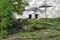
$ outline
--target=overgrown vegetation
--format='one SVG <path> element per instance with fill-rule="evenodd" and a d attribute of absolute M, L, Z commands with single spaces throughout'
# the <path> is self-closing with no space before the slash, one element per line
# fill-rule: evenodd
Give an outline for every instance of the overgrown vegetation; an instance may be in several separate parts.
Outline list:
<path fill-rule="evenodd" d="M 51 36 L 57 35 L 58 33 L 60 33 L 60 18 L 54 18 L 53 20 L 52 18 L 47 18 L 47 19 L 44 18 L 44 19 L 42 18 L 42 19 L 36 20 L 36 19 L 28 19 L 28 20 L 25 20 L 25 19 L 15 20 L 14 18 L 11 17 L 13 16 L 13 12 L 15 11 L 20 14 L 23 12 L 26 5 L 28 5 L 27 2 L 25 0 L 23 1 L 23 0 L 14 0 L 12 1 L 12 0 L 0 0 L 0 40 L 2 40 L 3 37 L 11 34 L 18 33 L 17 35 L 20 37 L 26 37 L 26 36 L 28 37 L 29 36 L 33 37 L 33 36 L 42 37 L 43 39 L 44 40 L 45 37 L 49 37 L 50 38 Z M 38 40 L 40 40 L 41 39 L 42 40 L 40 37 Z M 55 38 L 57 39 L 60 40 L 59 38 Z M 17 4 L 14 3 L 17 2 Z M 34 39 L 34 40 L 37 40 L 37 39 Z M 30 39 L 33 40 L 33 39 Z M 48 33 L 46 34 L 46 33 Z M 45 34 L 44 33 L 45 33 Z M 46 36 L 45 36 L 46 35 Z M 48 39 L 47 40 L 48 40 Z"/>
<path fill-rule="evenodd" d="M 29 19 L 29 20 L 22 23 L 23 24 L 25 24 L 22 26 L 26 28 L 24 29 L 28 31 L 28 29 L 31 31 L 36 30 L 45 29 L 49 29 L 49 28 L 57 30 L 60 30 L 60 20 L 59 22 L 60 18 L 56 18 L 58 19 L 54 18 L 54 19 L 50 18 L 48 19 L 38 19 L 40 20 L 33 19 Z"/>
<path fill-rule="evenodd" d="M 8 30 L 14 27 L 12 26 L 15 24 L 16 24 L 17 19 L 16 22 L 14 18 L 13 20 L 13 16 L 12 18 L 13 15 L 13 12 L 16 11 L 20 14 L 22 13 L 23 10 L 24 12 L 24 8 L 27 4 L 27 2 L 25 0 L 23 3 L 23 0 L 0 0 L 0 39 L 8 34 Z M 19 4 L 14 4 L 16 2 Z M 22 7 L 22 5 L 23 5 L 23 6 Z M 16 26 L 15 25 L 15 27 L 16 27 Z"/>
<path fill-rule="evenodd" d="M 17 35 L 20 37 L 39 37 L 35 39 L 34 38 L 28 39 L 25 40 L 53 40 L 51 39 L 56 40 L 60 40 L 59 36 L 60 38 L 60 20 L 59 22 L 60 18 L 55 18 L 53 19 L 51 18 L 47 19 L 40 19 L 38 20 L 34 19 L 30 19 L 27 21 L 23 23 L 25 24 L 21 27 L 23 27 L 24 30 L 25 28 L 24 32 L 19 32 Z M 23 38 L 22 40 L 24 40 Z M 27 23 L 27 24 L 26 25 L 26 23 Z"/>

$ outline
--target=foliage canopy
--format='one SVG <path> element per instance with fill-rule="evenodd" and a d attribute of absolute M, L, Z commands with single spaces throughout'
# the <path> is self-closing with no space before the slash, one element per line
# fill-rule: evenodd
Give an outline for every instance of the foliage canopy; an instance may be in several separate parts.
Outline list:
<path fill-rule="evenodd" d="M 0 0 L 0 33 L 3 29 L 3 33 L 5 31 L 7 27 L 8 27 L 15 22 L 13 22 L 14 20 L 12 17 L 13 13 L 11 12 L 17 11 L 20 15 L 24 10 L 24 9 L 27 4 L 28 3 L 24 0 Z M 17 2 L 19 4 L 13 4 Z"/>

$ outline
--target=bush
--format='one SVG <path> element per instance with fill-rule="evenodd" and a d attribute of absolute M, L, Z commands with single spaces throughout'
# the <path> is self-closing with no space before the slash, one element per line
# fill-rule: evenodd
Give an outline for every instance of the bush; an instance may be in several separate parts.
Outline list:
<path fill-rule="evenodd" d="M 60 19 L 51 19 L 53 18 L 47 19 L 43 19 L 43 18 L 38 20 L 34 19 L 30 19 L 27 21 L 22 23 L 24 24 L 23 27 L 25 30 L 25 31 L 30 31 L 35 30 L 46 29 L 50 28 L 53 29 L 60 30 L 60 26 L 59 28 L 60 24 L 60 23 L 57 22 L 60 20 Z M 57 23 L 58 23 L 58 24 L 57 25 Z M 27 29 L 25 29 L 25 28 L 26 28 Z"/>
<path fill-rule="evenodd" d="M 6 36 L 8 33 L 6 30 L 1 30 L 0 35 L 2 37 Z"/>
<path fill-rule="evenodd" d="M 0 40 L 3 40 L 1 39 L 9 33 L 5 30 L 1 30 L 0 35 Z"/>
<path fill-rule="evenodd" d="M 28 23 L 30 24 L 28 25 L 32 24 L 32 25 L 36 24 L 36 20 L 32 19 L 29 19 Z"/>
<path fill-rule="evenodd" d="M 56 25 L 55 24 L 54 29 L 60 31 L 60 25 Z"/>
<path fill-rule="evenodd" d="M 0 35 L 0 40 L 2 40 L 2 37 Z"/>
<path fill-rule="evenodd" d="M 30 19 L 26 22 L 29 23 L 23 26 L 23 27 L 25 30 L 26 31 L 38 30 L 43 29 L 51 28 L 52 26 L 52 25 L 48 23 L 44 23 L 47 22 L 45 20 L 47 19 L 43 20 L 43 19 L 38 20 L 32 19 Z"/>

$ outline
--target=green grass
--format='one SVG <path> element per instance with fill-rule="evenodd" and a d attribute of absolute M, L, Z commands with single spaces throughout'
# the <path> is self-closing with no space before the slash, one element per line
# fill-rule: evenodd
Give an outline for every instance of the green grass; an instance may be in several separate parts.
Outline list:
<path fill-rule="evenodd" d="M 56 36 L 57 35 L 60 34 L 60 18 L 54 18 L 53 20 L 51 17 L 50 19 L 39 19 L 40 20 L 30 19 L 26 22 L 28 24 L 24 25 L 27 29 L 26 30 L 29 30 L 30 32 L 26 31 L 26 32 L 20 32 L 17 34 L 19 37 L 35 37 L 36 36 L 36 37 L 41 37 L 39 39 L 29 39 L 29 40 L 60 40 L 60 38 L 59 38 L 60 36 Z M 34 31 L 32 32 L 31 30 L 33 29 Z M 39 29 L 38 31 L 37 29 Z M 54 37 L 55 35 L 56 37 Z M 50 38 L 51 36 L 52 38 Z M 26 40 L 28 40 L 27 38 Z M 45 28 L 45 29 L 44 29 Z M 34 30 L 35 29 L 35 30 Z"/>
<path fill-rule="evenodd" d="M 42 40 L 42 39 L 45 39 L 46 40 L 46 39 L 51 39 L 52 40 L 54 37 L 55 39 L 59 39 L 60 40 L 60 38 L 54 35 L 58 35 L 60 33 L 60 31 L 56 31 L 56 30 L 49 30 L 49 29 L 46 29 L 46 30 L 39 30 L 39 31 L 34 31 L 34 32 L 21 32 L 17 34 L 19 37 L 40 37 L 40 38 L 36 38 L 35 40 L 39 40 L 39 39 Z M 33 38 L 31 40 L 34 40 Z M 30 39 L 29 40 L 30 40 Z"/>
<path fill-rule="evenodd" d="M 34 37 L 34 36 L 37 36 L 37 37 L 44 36 L 44 34 L 47 34 L 47 35 L 45 35 L 45 36 L 54 36 L 54 35 L 57 35 L 60 31 L 56 31 L 56 30 L 49 30 L 49 29 L 45 29 L 45 30 L 34 31 L 34 32 L 21 32 L 16 35 L 20 36 L 20 37 L 25 37 L 26 36 L 26 37 Z M 42 35 L 43 34 L 43 35 Z"/>

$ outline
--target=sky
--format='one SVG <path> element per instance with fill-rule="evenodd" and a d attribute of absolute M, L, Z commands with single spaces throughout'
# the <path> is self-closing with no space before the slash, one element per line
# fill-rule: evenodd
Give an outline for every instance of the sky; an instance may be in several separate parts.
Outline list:
<path fill-rule="evenodd" d="M 27 9 L 31 7 L 37 7 L 45 3 L 45 0 L 27 0 L 29 4 L 29 6 L 25 8 Z M 50 1 L 46 0 L 47 2 L 47 4 L 51 4 L 51 1 L 53 0 L 48 0 Z"/>
<path fill-rule="evenodd" d="M 31 0 L 27 0 L 29 4 L 26 8 L 25 6 L 25 9 L 29 9 L 33 7 L 38 7 L 44 4 L 45 2 L 46 1 L 46 4 L 53 6 L 51 8 L 47 8 L 47 12 L 50 17 L 50 15 L 53 16 L 58 16 L 56 15 L 60 16 L 60 10 L 59 12 L 60 8 L 60 0 Z M 44 11 L 44 8 L 41 8 L 41 11 L 43 9 Z M 57 13 L 58 13 L 58 14 L 57 15 Z"/>
<path fill-rule="evenodd" d="M 45 2 L 46 1 L 46 4 L 51 5 L 53 7 L 47 8 L 47 12 L 46 12 L 49 18 L 50 16 L 51 18 L 54 17 L 60 17 L 60 0 L 26 0 L 29 4 L 29 5 L 25 7 L 25 9 L 29 9 L 33 7 L 38 7 L 44 4 Z M 42 10 L 46 10 L 44 8 L 40 8 Z M 27 12 L 23 12 L 23 14 L 26 14 Z M 28 12 L 30 13 L 31 13 L 33 12 Z M 57 13 L 58 13 L 58 14 L 57 15 Z M 19 16 L 18 15 L 18 17 L 19 17 Z"/>

